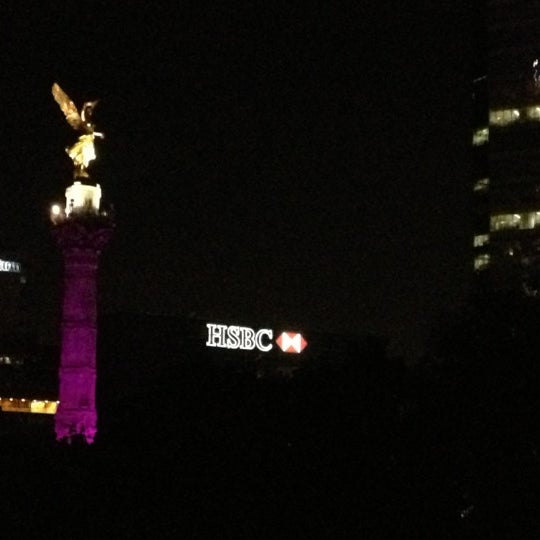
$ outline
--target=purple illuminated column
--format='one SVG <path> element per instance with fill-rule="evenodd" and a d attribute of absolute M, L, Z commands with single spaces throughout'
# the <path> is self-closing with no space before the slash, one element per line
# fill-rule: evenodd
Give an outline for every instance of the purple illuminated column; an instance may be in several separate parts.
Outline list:
<path fill-rule="evenodd" d="M 87 443 L 92 443 L 97 431 L 97 416 L 95 400 L 96 376 L 96 340 L 97 336 L 96 317 L 97 310 L 96 299 L 96 281 L 100 253 L 111 237 L 113 224 L 110 219 L 101 215 L 73 215 L 57 223 L 53 229 L 53 234 L 62 252 L 64 263 L 64 282 L 61 333 L 61 354 L 59 374 L 59 405 L 55 418 L 56 439 L 71 442 L 73 436 L 83 436 Z"/>

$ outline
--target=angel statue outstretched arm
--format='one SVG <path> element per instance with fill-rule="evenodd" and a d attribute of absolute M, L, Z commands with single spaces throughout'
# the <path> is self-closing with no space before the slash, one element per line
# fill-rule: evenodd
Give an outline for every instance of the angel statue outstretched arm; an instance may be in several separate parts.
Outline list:
<path fill-rule="evenodd" d="M 74 164 L 74 178 L 89 178 L 87 170 L 90 162 L 96 158 L 94 143 L 95 137 L 104 138 L 104 134 L 94 130 L 94 125 L 91 120 L 92 114 L 97 101 L 88 102 L 84 103 L 80 113 L 80 115 L 74 103 L 60 87 L 56 82 L 52 87 L 52 93 L 55 100 L 59 105 L 66 118 L 68 124 L 77 131 L 82 132 L 77 141 L 70 147 L 65 149 Z"/>

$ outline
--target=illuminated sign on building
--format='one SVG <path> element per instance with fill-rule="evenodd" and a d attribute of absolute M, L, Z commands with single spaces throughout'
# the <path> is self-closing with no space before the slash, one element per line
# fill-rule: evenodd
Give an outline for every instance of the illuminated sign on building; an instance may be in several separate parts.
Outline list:
<path fill-rule="evenodd" d="M 12 261 L 8 261 L 0 259 L 0 272 L 11 272 L 20 273 L 21 271 L 21 266 L 19 262 Z"/>
<path fill-rule="evenodd" d="M 283 352 L 294 353 L 301 353 L 303 349 L 307 346 L 307 342 L 300 333 L 288 332 L 282 332 L 282 334 L 277 338 L 276 342 Z"/>
<path fill-rule="evenodd" d="M 209 323 L 207 324 L 208 332 L 208 337 L 206 346 L 213 347 L 233 349 L 252 350 L 256 348 L 263 352 L 269 351 L 272 347 L 273 331 L 268 329 L 263 329 L 256 331 L 248 327 L 230 326 Z M 271 342 L 262 343 L 265 337 Z"/>
<path fill-rule="evenodd" d="M 231 349 L 252 350 L 256 349 L 262 352 L 268 352 L 274 347 L 272 342 L 274 333 L 272 329 L 263 329 L 255 330 L 249 327 L 233 326 L 229 326 L 221 324 L 207 323 L 207 336 L 206 347 L 213 347 Z M 283 352 L 292 353 L 300 353 L 307 346 L 307 342 L 300 333 L 290 332 L 282 332 L 275 342 Z"/>

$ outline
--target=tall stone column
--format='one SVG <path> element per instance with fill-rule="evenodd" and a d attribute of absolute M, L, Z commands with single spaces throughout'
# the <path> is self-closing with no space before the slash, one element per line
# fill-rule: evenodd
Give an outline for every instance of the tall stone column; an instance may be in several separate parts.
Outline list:
<path fill-rule="evenodd" d="M 82 436 L 88 444 L 93 442 L 97 429 L 97 417 L 95 393 L 96 385 L 96 346 L 97 330 L 96 323 L 97 313 L 96 282 L 100 253 L 110 239 L 113 228 L 113 221 L 105 215 L 88 213 L 78 214 L 74 212 L 66 218 L 56 222 L 53 229 L 53 235 L 62 252 L 64 263 L 64 281 L 61 332 L 61 354 L 59 374 L 59 404 L 55 418 L 56 439 L 70 442 L 74 436 Z"/>

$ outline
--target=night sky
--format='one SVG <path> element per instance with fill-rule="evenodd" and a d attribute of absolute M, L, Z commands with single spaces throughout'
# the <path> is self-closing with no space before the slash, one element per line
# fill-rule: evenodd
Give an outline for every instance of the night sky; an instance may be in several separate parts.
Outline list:
<path fill-rule="evenodd" d="M 151 2 L 135 8 L 135 2 L 48 2 L 43 4 L 7 1 L 0 6 L 0 96 L 2 100 L 0 160 L 0 247 L 14 248 L 30 262 L 35 302 L 45 314 L 57 309 L 60 258 L 49 233 L 48 206 L 60 200 L 71 181 L 71 163 L 63 148 L 77 138 L 51 96 L 50 87 L 56 80 L 78 106 L 86 99 L 101 99 L 95 113 L 96 128 L 107 136 L 97 147 L 98 158 L 89 171 L 103 188 L 105 202 L 115 204 L 118 229 L 101 262 L 101 309 L 192 315 L 210 320 L 355 334 L 373 332 L 390 338 L 393 352 L 419 353 L 429 332 L 466 299 L 470 280 L 470 83 L 473 63 L 472 15 L 463 1 L 399 12 L 392 2 L 358 3 L 353 10 L 328 2 L 312 2 L 310 7 L 293 7 L 285 2 L 239 2 L 200 3 L 194 8 L 180 2 Z"/>

